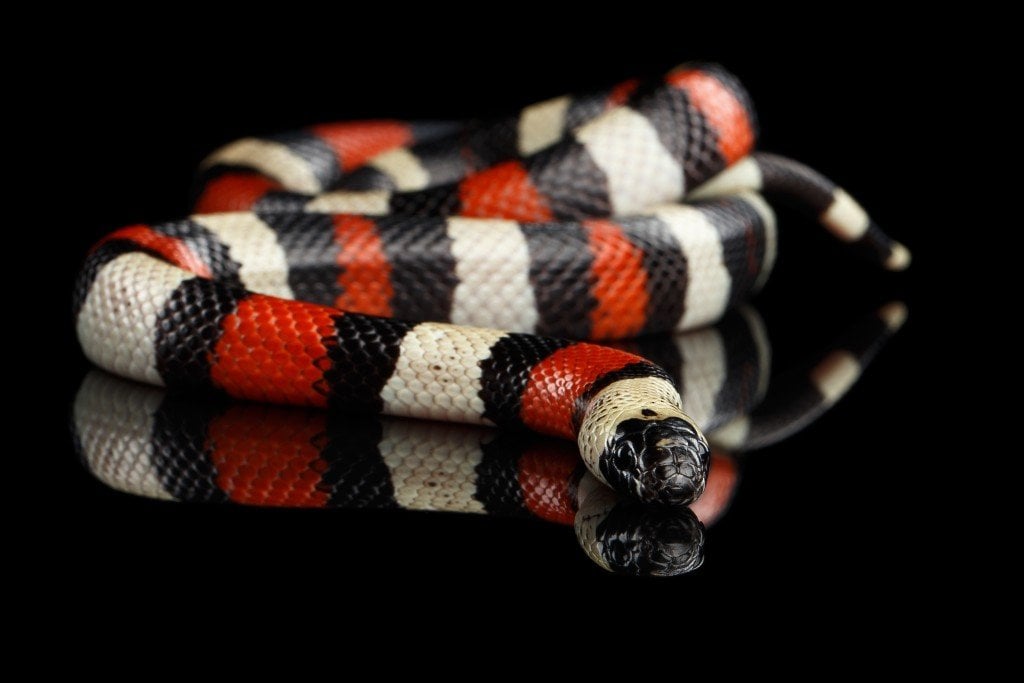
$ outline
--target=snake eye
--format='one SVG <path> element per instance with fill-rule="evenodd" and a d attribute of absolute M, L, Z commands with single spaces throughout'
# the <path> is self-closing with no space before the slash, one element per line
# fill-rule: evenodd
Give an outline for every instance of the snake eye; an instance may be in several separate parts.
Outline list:
<path fill-rule="evenodd" d="M 616 451 L 614 458 L 614 462 L 617 468 L 623 471 L 625 471 L 635 467 L 636 461 L 636 457 L 631 445 L 627 444 L 623 447 Z"/>

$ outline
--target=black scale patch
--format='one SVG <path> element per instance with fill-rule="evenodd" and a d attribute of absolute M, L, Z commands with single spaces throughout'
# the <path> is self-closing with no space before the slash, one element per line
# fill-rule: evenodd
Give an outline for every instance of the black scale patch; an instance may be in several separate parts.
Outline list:
<path fill-rule="evenodd" d="M 308 131 L 292 131 L 268 136 L 266 140 L 282 144 L 289 148 L 294 154 L 304 160 L 310 167 L 321 188 L 328 188 L 338 182 L 342 175 L 342 170 L 338 164 L 334 151 L 327 142 L 318 136 Z"/>
<path fill-rule="evenodd" d="M 450 317 L 455 288 L 458 283 L 451 247 L 452 241 L 447 233 L 446 221 L 442 218 L 414 218 L 403 216 L 389 216 L 376 219 L 377 231 L 381 241 L 383 251 L 391 267 L 390 278 L 393 290 L 391 303 L 392 315 L 397 319 L 417 321 L 448 321 Z"/>
<path fill-rule="evenodd" d="M 339 247 L 334 238 L 334 225 L 332 216 L 324 214 L 284 213 L 262 213 L 259 217 L 275 232 L 277 241 L 285 253 L 288 266 L 288 283 L 297 300 L 332 306 L 341 292 L 338 280 L 341 270 L 337 262 Z"/>
<path fill-rule="evenodd" d="M 260 214 L 281 213 L 301 213 L 305 211 L 305 207 L 314 197 L 310 195 L 301 193 L 284 191 L 272 191 L 265 194 L 252 206 L 252 210 Z"/>
<path fill-rule="evenodd" d="M 608 190 L 607 177 L 594 161 L 583 145 L 568 137 L 560 143 L 531 155 L 524 163 L 532 183 L 543 196 L 557 220 L 578 220 L 589 217 L 608 216 L 612 211 Z"/>
<path fill-rule="evenodd" d="M 579 223 L 522 223 L 521 229 L 526 241 L 530 260 L 529 280 L 534 292 L 539 316 L 535 331 L 540 335 L 557 334 L 579 339 L 588 338 L 591 326 L 590 314 L 598 305 L 592 293 L 593 272 L 593 256 L 589 248 L 587 232 Z"/>
<path fill-rule="evenodd" d="M 329 417 L 327 431 L 315 438 L 315 443 L 320 449 L 320 460 L 327 465 L 317 488 L 330 492 L 327 507 L 355 508 L 390 508 L 397 507 L 389 469 L 380 454 L 379 447 L 383 431 L 381 420 L 333 414 Z"/>
<path fill-rule="evenodd" d="M 647 275 L 648 306 L 646 313 L 646 323 L 641 334 L 673 330 L 682 318 L 688 281 L 688 265 L 679 243 L 666 225 L 657 217 L 639 216 L 628 218 L 618 222 L 630 243 L 641 251 L 643 267 Z"/>
<path fill-rule="evenodd" d="M 520 416 L 521 398 L 529 379 L 530 372 L 535 365 L 559 349 L 572 345 L 572 341 L 515 333 L 509 333 L 492 346 L 490 357 L 481 362 L 482 375 L 480 395 L 485 404 L 484 416 L 501 426 L 517 426 L 522 424 Z"/>
<path fill-rule="evenodd" d="M 661 142 L 684 171 L 684 187 L 679 188 L 680 194 L 707 180 L 725 168 L 726 164 L 718 149 L 718 138 L 703 115 L 690 101 L 685 91 L 656 80 L 640 86 L 630 99 L 630 106 L 643 115 L 654 127 Z"/>
<path fill-rule="evenodd" d="M 724 198 L 694 203 L 705 214 L 718 233 L 723 252 L 723 259 L 731 279 L 729 308 L 749 297 L 763 268 L 766 243 L 766 227 L 759 213 L 749 203 L 737 198 Z"/>
<path fill-rule="evenodd" d="M 198 403 L 196 397 L 170 393 L 164 398 L 155 414 L 151 439 L 151 463 L 163 489 L 178 501 L 220 503 L 229 502 L 228 496 L 216 485 L 218 474 L 212 459 L 207 434 L 211 422 L 224 412 L 228 403 L 214 400 L 203 400 Z"/>
<path fill-rule="evenodd" d="M 213 278 L 235 286 L 243 286 L 239 275 L 241 264 L 230 257 L 229 248 L 224 244 L 210 231 L 196 222 L 186 219 L 156 225 L 152 227 L 155 232 L 181 240 L 187 247 L 193 251 L 210 270 Z"/>
<path fill-rule="evenodd" d="M 333 363 L 332 368 L 323 373 L 328 392 L 328 404 L 331 410 L 380 413 L 384 408 L 380 393 L 394 371 L 403 337 L 415 325 L 397 320 L 357 314 L 343 314 L 335 317 L 336 343 L 328 348 L 328 357 Z"/>
<path fill-rule="evenodd" d="M 723 344 L 726 363 L 726 376 L 721 389 L 715 399 L 713 420 L 710 424 L 701 426 L 708 431 L 714 430 L 729 420 L 747 413 L 755 407 L 755 403 L 758 399 L 757 393 L 760 377 L 770 369 L 761 367 L 756 338 L 747 320 L 739 313 L 734 310 L 727 313 L 723 319 L 715 327 Z"/>
<path fill-rule="evenodd" d="M 820 174 L 802 165 L 785 158 L 765 153 L 756 153 L 755 158 L 761 174 L 763 190 L 767 193 L 779 193 L 782 200 L 791 202 L 799 209 L 808 210 L 817 215 L 825 212 L 833 202 L 836 185 Z"/>
<path fill-rule="evenodd" d="M 476 491 L 474 496 L 484 507 L 487 513 L 505 516 L 531 516 L 525 505 L 523 493 L 519 478 L 519 460 L 524 451 L 527 441 L 526 435 L 509 432 L 499 432 L 496 438 L 481 446 L 483 457 L 475 469 L 476 477 Z"/>
<path fill-rule="evenodd" d="M 458 214 L 461 208 L 461 202 L 459 198 L 459 188 L 457 184 L 447 184 L 419 191 L 395 193 L 390 197 L 390 213 L 399 215 L 412 216 L 446 216 Z"/>
<path fill-rule="evenodd" d="M 158 315 L 155 341 L 157 370 L 168 388 L 215 390 L 209 371 L 213 350 L 223 332 L 222 323 L 225 317 L 235 311 L 239 302 L 249 295 L 245 290 L 227 283 L 198 277 L 184 281 L 175 289 L 164 308 Z"/>

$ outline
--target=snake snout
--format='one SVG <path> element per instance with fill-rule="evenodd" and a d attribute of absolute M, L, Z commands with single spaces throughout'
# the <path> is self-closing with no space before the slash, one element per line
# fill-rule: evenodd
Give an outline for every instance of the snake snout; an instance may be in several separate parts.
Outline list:
<path fill-rule="evenodd" d="M 685 505 L 699 497 L 705 489 L 708 469 L 709 451 L 707 444 L 693 429 L 686 433 L 674 428 L 666 428 L 661 430 L 669 433 L 651 435 L 652 446 L 651 464 L 641 476 L 641 486 L 644 500 L 676 506 Z"/>
<path fill-rule="evenodd" d="M 601 470 L 606 480 L 614 489 L 645 502 L 676 506 L 686 505 L 698 497 L 705 490 L 709 460 L 709 448 L 707 442 L 691 423 L 678 417 L 669 417 L 658 420 L 630 419 L 622 422 L 601 459 Z"/>

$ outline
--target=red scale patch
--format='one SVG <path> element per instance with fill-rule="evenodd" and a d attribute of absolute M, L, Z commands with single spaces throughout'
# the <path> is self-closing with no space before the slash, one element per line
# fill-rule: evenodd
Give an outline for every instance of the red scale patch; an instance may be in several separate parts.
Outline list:
<path fill-rule="evenodd" d="M 570 445 L 557 442 L 543 442 L 535 445 L 521 456 L 518 465 L 518 479 L 521 489 L 525 506 L 537 517 L 557 523 L 570 525 L 574 523 L 575 514 L 570 485 L 573 473 L 581 463 L 576 450 Z"/>
<path fill-rule="evenodd" d="M 620 83 L 613 87 L 608 96 L 606 103 L 608 110 L 620 106 L 626 103 L 635 91 L 639 83 L 639 79 L 630 79 Z"/>
<path fill-rule="evenodd" d="M 597 306 L 590 312 L 591 324 L 590 336 L 594 339 L 608 339 L 634 337 L 641 333 L 644 327 L 650 298 L 647 289 L 647 273 L 643 267 L 643 252 L 630 242 L 620 226 L 608 220 L 590 220 L 583 223 L 587 232 L 589 249 L 594 258 L 592 269 L 594 281 L 590 290 L 597 301 Z"/>
<path fill-rule="evenodd" d="M 508 161 L 469 176 L 462 181 L 459 187 L 461 206 L 461 215 L 469 217 L 492 218 L 537 222 L 553 220 L 554 216 L 544 197 L 532 183 L 526 170 L 519 161 Z"/>
<path fill-rule="evenodd" d="M 412 132 L 409 126 L 401 122 L 385 120 L 332 123 L 312 126 L 309 130 L 324 140 L 334 152 L 340 168 L 345 172 L 349 172 L 363 165 L 366 161 L 380 153 L 409 144 L 412 140 Z"/>
<path fill-rule="evenodd" d="M 330 307 L 260 295 L 251 295 L 239 303 L 235 312 L 225 317 L 222 326 L 223 332 L 214 349 L 210 363 L 213 382 L 234 397 L 265 402 L 326 407 L 328 392 L 322 374 L 332 366 L 324 340 L 332 338 L 336 332 L 333 319 L 341 313 Z"/>
<path fill-rule="evenodd" d="M 204 278 L 211 278 L 212 274 L 207 264 L 184 242 L 180 239 L 160 233 L 145 225 L 136 225 L 119 229 L 107 235 L 93 247 L 94 249 L 107 242 L 114 240 L 127 240 L 159 254 L 175 265 Z"/>
<path fill-rule="evenodd" d="M 645 362 L 643 358 L 623 351 L 586 343 L 578 343 L 558 350 L 532 368 L 522 397 L 520 416 L 526 426 L 539 432 L 572 439 L 576 436 L 573 421 L 576 403 L 587 391 L 596 380 L 605 374 L 634 363 Z"/>
<path fill-rule="evenodd" d="M 240 172 L 238 173 L 227 173 L 211 180 L 205 187 L 195 206 L 195 213 L 211 213 L 249 210 L 269 192 L 283 189 L 281 183 L 258 173 Z"/>
<path fill-rule="evenodd" d="M 665 78 L 668 83 L 686 91 L 691 101 L 702 113 L 717 133 L 719 150 L 728 165 L 752 152 L 754 141 L 754 132 L 747 110 L 729 89 L 711 74 L 698 70 L 683 69 L 671 73 Z"/>
<path fill-rule="evenodd" d="M 374 222 L 368 218 L 352 215 L 336 215 L 334 219 L 335 231 L 335 240 L 339 247 L 337 263 L 341 270 L 338 281 L 341 292 L 335 302 L 336 306 L 345 311 L 388 317 L 392 315 L 391 303 L 394 293 L 390 277 L 391 265 L 384 252 L 382 243 Z"/>
<path fill-rule="evenodd" d="M 736 489 L 739 479 L 739 473 L 738 466 L 734 458 L 728 453 L 717 449 L 712 449 L 711 462 L 705 491 L 697 501 L 690 505 L 691 510 L 705 526 L 709 526 L 722 516 L 727 509 Z"/>
<path fill-rule="evenodd" d="M 289 411 L 259 405 L 233 405 L 228 411 L 211 422 L 207 432 L 207 446 L 217 473 L 216 485 L 238 504 L 295 507 L 325 507 L 329 501 L 329 492 L 320 486 L 322 474 L 328 465 L 320 459 L 320 449 L 316 444 L 326 425 L 326 414 L 299 410 Z"/>

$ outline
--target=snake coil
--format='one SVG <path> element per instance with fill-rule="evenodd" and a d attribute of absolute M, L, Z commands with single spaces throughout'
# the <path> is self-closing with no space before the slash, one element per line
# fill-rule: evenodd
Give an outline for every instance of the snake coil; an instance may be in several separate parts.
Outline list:
<path fill-rule="evenodd" d="M 775 218 L 759 191 L 792 198 L 817 216 L 827 228 L 893 270 L 907 266 L 910 252 L 884 234 L 846 193 L 800 163 L 753 152 L 756 127 L 750 99 L 737 80 L 719 66 L 691 64 L 647 82 L 630 81 L 601 92 L 556 98 L 494 122 L 461 124 L 370 122 L 325 125 L 267 138 L 247 138 L 216 151 L 203 165 L 194 216 L 167 224 L 130 226 L 110 233 L 88 255 L 75 291 L 76 330 L 86 356 L 99 366 L 123 377 L 176 389 L 201 389 L 250 400 L 481 424 L 520 426 L 576 441 L 593 476 L 639 501 L 681 505 L 696 499 L 706 487 L 709 447 L 665 370 L 637 355 L 572 339 L 616 339 L 707 324 L 763 285 L 775 260 Z"/>

